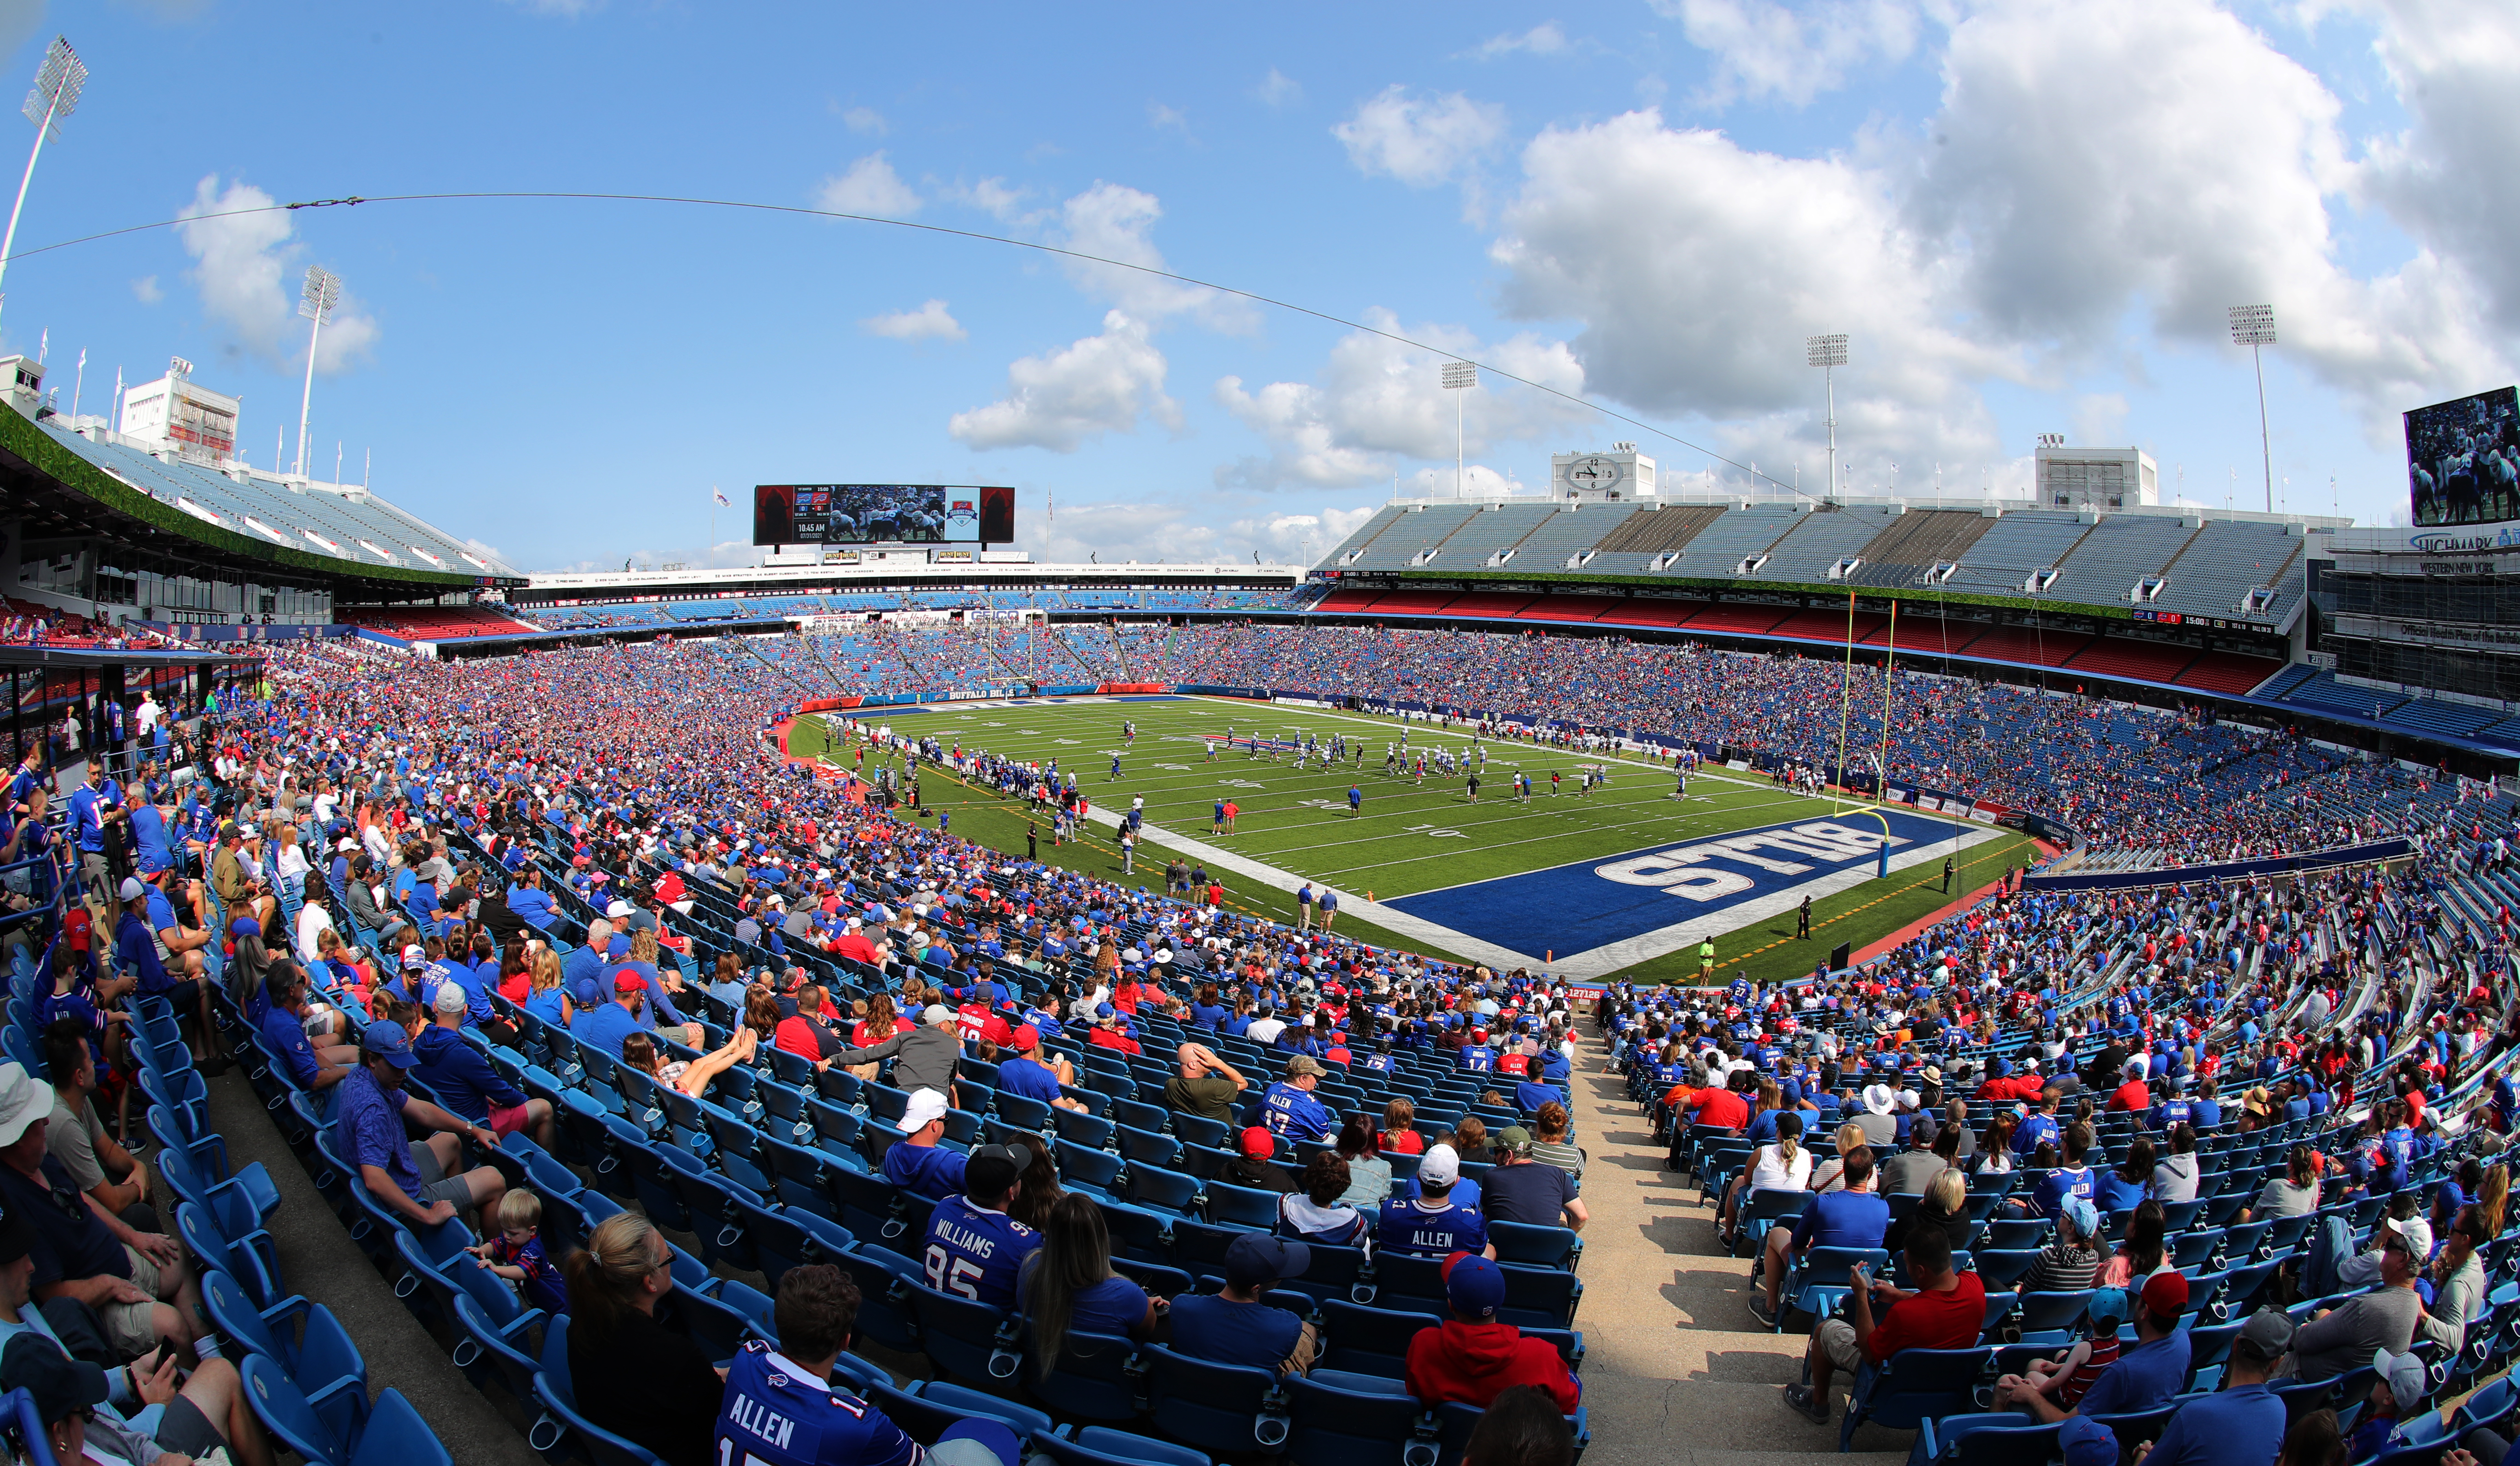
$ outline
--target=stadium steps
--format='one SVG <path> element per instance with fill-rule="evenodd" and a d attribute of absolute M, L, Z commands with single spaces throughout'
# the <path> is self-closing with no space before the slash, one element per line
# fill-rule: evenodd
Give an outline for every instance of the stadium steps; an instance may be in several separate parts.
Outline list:
<path fill-rule="evenodd" d="M 222 1137 L 235 1170 L 259 1162 L 283 1197 L 270 1233 L 284 1279 L 312 1302 L 329 1308 L 353 1340 L 367 1364 L 372 1393 L 391 1385 L 410 1401 L 454 1459 L 469 1466 L 544 1466 L 525 1441 L 530 1416 L 513 1419 L 469 1382 L 451 1358 L 452 1344 L 434 1339 L 339 1225 L 241 1070 L 206 1080 L 209 1124 Z M 172 1219 L 174 1198 L 160 1179 L 156 1197 L 161 1218 Z M 157 1157 L 154 1147 L 147 1157 L 155 1177 Z"/>
<path fill-rule="evenodd" d="M 1583 1041 L 1572 1089 L 1576 1124 L 1589 1153 L 1584 1195 L 1590 1211 L 1582 1271 L 1589 1284 L 1576 1319 L 1589 1347 L 1583 1374 L 1592 1444 L 1585 1453 L 1586 1466 L 1787 1466 L 1820 1456 L 1868 1466 L 1901 1466 L 1914 1434 L 1868 1425 L 1856 1432 L 1856 1454 L 1836 1456 L 1837 1425 L 1814 1425 L 1783 1405 L 1780 1386 L 1797 1378 L 1805 1339 L 1761 1330 L 1745 1310 L 1749 1260 L 1725 1257 L 1715 1241 L 1712 1207 L 1699 1204 L 1695 1183 L 1661 1170 L 1664 1153 L 1618 1077 L 1599 1072 L 1604 1051 L 1591 1022 L 1580 1022 Z"/>
<path fill-rule="evenodd" d="M 1689 543 L 1727 511 L 1723 506 L 1671 506 L 1631 515 L 1601 539 L 1597 548 L 1602 554 L 1636 554 L 1649 556 L 1684 551 Z"/>
<path fill-rule="evenodd" d="M 2058 577 L 2046 593 L 2052 598 L 2090 604 L 2130 605 L 2129 594 L 2142 579 L 2161 575 L 2163 566 L 2197 531 L 2181 518 L 2140 515 L 2104 515 L 2058 564 Z"/>
<path fill-rule="evenodd" d="M 1789 532 L 1809 511 L 1788 506 L 1763 505 L 1729 511 L 1691 539 L 1687 549 L 1666 568 L 1668 573 L 1707 579 L 1732 579 L 1742 558 L 1765 552 Z"/>
<path fill-rule="evenodd" d="M 2003 513 L 1958 559 L 1958 568 L 1946 584 L 1952 592 L 2020 595 L 2025 581 L 2034 572 L 2059 563 L 2090 530 L 2072 511 L 2030 510 Z"/>
<path fill-rule="evenodd" d="M 1860 551 L 1863 561 L 1847 579 L 1858 586 L 1893 588 L 1909 585 L 1938 562 L 1956 562 L 2001 520 L 1973 511 L 1910 510 Z"/>
<path fill-rule="evenodd" d="M 1550 514 L 1516 546 L 1516 567 L 1534 569 L 1562 569 L 1567 558 L 1593 548 L 1604 537 L 1637 513 L 1634 505 L 1595 503 L 1560 507 L 1559 511 Z"/>
<path fill-rule="evenodd" d="M 1832 508 L 1806 516 L 1767 552 L 1767 559 L 1749 580 L 1826 583 L 1837 563 L 1856 555 L 1905 516 L 1881 507 Z"/>

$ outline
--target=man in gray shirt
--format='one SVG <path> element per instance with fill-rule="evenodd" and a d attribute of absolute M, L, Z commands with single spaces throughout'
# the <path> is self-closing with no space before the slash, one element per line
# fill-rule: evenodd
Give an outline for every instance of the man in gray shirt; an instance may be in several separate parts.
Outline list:
<path fill-rule="evenodd" d="M 1947 1156 L 1936 1152 L 1941 1149 L 1957 1150 L 1958 1133 L 1954 1127 L 1949 1147 L 1938 1146 L 1939 1133 L 1921 1114 L 1912 1127 L 1912 1147 L 1891 1158 L 1883 1168 L 1882 1191 L 1886 1194 L 1923 1194 L 1931 1182 L 1950 1163 Z"/>
<path fill-rule="evenodd" d="M 2354 1297 L 2336 1309 L 2318 1313 L 2296 1332 L 2293 1348 L 2294 1373 L 2305 1382 L 2331 1379 L 2369 1362 L 2378 1349 L 2399 1355 L 2408 1349 L 2423 1311 L 2422 1302 L 2411 1286 L 2420 1263 L 2412 1257 L 2407 1239 L 2395 1229 L 2395 1222 L 2381 1222 L 2382 1251 L 2380 1284 L 2373 1292 Z"/>
<path fill-rule="evenodd" d="M 922 1013 L 922 1027 L 866 1047 L 842 1050 L 826 1056 L 836 1066 L 871 1064 L 887 1057 L 894 1058 L 892 1087 L 906 1090 L 931 1088 L 956 1100 L 954 1086 L 961 1050 L 955 1011 L 942 1004 L 929 1004 Z"/>
<path fill-rule="evenodd" d="M 2479 1316 L 2484 1301 L 2487 1278 L 2477 1251 L 2485 1242 L 2486 1225 L 2473 1209 L 2462 1209 L 2444 1236 L 2442 1252 L 2434 1265 L 2437 1281 L 2435 1299 L 2416 1325 L 2415 1338 L 2435 1341 L 2453 1355 L 2462 1348 L 2468 1323 Z"/>

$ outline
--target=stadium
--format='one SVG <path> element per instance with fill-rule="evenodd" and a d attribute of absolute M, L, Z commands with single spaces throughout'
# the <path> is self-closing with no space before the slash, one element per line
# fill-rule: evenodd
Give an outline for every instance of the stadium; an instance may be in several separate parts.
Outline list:
<path fill-rule="evenodd" d="M 2410 527 L 2166 501 L 2144 451 L 2043 442 L 2025 494 L 1853 493 L 1676 473 L 1633 442 L 1553 453 L 1543 491 L 1392 495 L 1303 560 L 1049 558 L 1009 484 L 756 484 L 741 562 L 544 570 L 490 549 L 446 486 L 337 481 L 247 460 L 217 365 L 118 388 L 105 416 L 63 411 L 42 353 L 0 362 L 0 657 L 11 690 L 1 839 L 0 1433 L 20 1459 L 352 1466 L 750 1466 L 1689 1463 L 2496 1462 L 2520 1422 L 2520 1222 L 2507 1212 L 2520 1035 L 2509 929 L 2519 885 L 2520 673 L 2508 661 L 2514 392 L 2408 408 Z"/>

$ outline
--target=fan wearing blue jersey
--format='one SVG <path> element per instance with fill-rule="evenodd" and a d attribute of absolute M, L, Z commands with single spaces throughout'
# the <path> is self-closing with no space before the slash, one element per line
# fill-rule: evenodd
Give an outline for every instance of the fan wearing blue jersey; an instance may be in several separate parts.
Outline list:
<path fill-rule="evenodd" d="M 899 1127 L 903 1136 L 885 1151 L 881 1168 L 886 1178 L 902 1189 L 932 1200 L 941 1200 L 961 1190 L 965 1183 L 966 1156 L 939 1144 L 945 1130 L 949 1105 L 939 1090 L 923 1088 L 911 1091 Z"/>
<path fill-rule="evenodd" d="M 849 1343 L 862 1297 L 849 1275 L 828 1264 L 793 1267 L 782 1277 L 775 1305 L 778 1348 L 758 1339 L 747 1342 L 728 1366 L 723 1403 L 715 1429 L 717 1462 L 746 1466 L 914 1466 L 922 1459 L 922 1448 L 878 1409 L 832 1383 L 832 1367 Z"/>
<path fill-rule="evenodd" d="M 1336 1114 L 1312 1092 L 1327 1070 L 1312 1056 L 1298 1054 L 1287 1062 L 1284 1079 L 1270 1086 L 1263 1098 L 1263 1122 L 1275 1134 L 1301 1141 L 1328 1141 L 1339 1129 Z"/>
<path fill-rule="evenodd" d="M 1428 1149 L 1420 1159 L 1416 1177 L 1419 1194 L 1413 1198 L 1393 1198 L 1382 1203 L 1373 1242 L 1378 1251 L 1442 1259 L 1455 1252 L 1470 1252 L 1493 1258 L 1496 1252 L 1488 1240 L 1485 1221 L 1475 1206 L 1459 1203 L 1452 1196 L 1461 1176 L 1458 1152 L 1450 1145 L 1439 1144 Z"/>
<path fill-rule="evenodd" d="M 1006 1215 L 1030 1155 L 1009 1145 L 976 1148 L 968 1159 L 963 1193 L 940 1200 L 932 1214 L 922 1254 L 927 1285 L 939 1291 L 1005 1309 L 1015 1308 L 1018 1274 L 1023 1259 L 1042 1244 L 1038 1233 Z"/>

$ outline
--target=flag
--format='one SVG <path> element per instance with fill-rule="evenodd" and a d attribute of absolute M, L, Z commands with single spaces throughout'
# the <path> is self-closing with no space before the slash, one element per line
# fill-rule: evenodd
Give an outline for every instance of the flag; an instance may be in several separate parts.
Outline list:
<path fill-rule="evenodd" d="M 732 507 L 732 501 L 724 493 L 713 486 L 712 495 L 715 505 L 719 507 Z"/>

